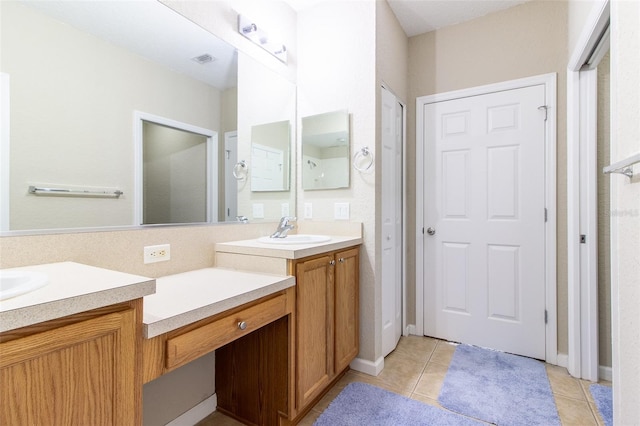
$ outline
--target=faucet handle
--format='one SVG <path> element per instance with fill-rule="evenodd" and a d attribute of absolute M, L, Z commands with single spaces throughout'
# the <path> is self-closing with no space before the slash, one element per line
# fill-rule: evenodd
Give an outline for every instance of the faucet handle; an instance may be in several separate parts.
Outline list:
<path fill-rule="evenodd" d="M 291 221 L 297 221 L 297 218 L 294 216 L 283 216 L 280 221 L 281 224 L 287 224 Z"/>

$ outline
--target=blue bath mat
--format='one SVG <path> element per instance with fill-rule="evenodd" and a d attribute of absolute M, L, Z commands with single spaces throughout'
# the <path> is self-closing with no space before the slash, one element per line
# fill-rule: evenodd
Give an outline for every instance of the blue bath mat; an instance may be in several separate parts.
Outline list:
<path fill-rule="evenodd" d="M 544 364 L 532 359 L 467 345 L 459 345 L 455 351 L 439 396 L 439 401 L 442 406 L 452 411 L 490 423 L 505 426 L 560 425 L 560 421 Z"/>
<path fill-rule="evenodd" d="M 417 425 L 468 426 L 477 426 L 483 424 L 472 419 L 432 406 L 422 403 L 365 383 L 354 382 L 347 385 L 315 422 L 313 426 L 412 426 Z"/>
<path fill-rule="evenodd" d="M 605 423 L 606 426 L 612 426 L 613 424 L 612 388 L 610 387 L 597 384 L 592 384 L 589 388 L 590 392 L 592 395 L 596 404 L 599 413 Z"/>

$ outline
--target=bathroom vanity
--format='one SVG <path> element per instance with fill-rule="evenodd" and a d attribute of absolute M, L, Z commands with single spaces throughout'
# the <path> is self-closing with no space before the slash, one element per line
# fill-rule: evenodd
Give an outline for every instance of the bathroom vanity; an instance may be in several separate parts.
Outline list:
<path fill-rule="evenodd" d="M 0 381 L 5 391 L 0 392 L 0 424 L 142 424 L 142 385 L 211 352 L 216 351 L 215 374 L 218 410 L 245 423 L 265 425 L 296 424 L 342 375 L 358 352 L 359 248 L 361 237 L 331 237 L 329 241 L 315 244 L 271 245 L 252 240 L 216 244 L 216 266 L 154 279 L 68 262 L 13 269 L 28 269 L 46 274 L 51 282 L 38 290 L 0 302 Z"/>

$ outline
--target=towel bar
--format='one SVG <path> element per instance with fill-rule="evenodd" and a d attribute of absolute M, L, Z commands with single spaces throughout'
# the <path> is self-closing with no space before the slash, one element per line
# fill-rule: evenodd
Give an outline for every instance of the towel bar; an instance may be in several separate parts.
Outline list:
<path fill-rule="evenodd" d="M 113 190 L 87 190 L 78 188 L 72 189 L 66 188 L 42 187 L 31 185 L 28 190 L 29 193 L 36 195 L 72 196 L 97 197 L 111 197 L 118 198 L 125 193 L 122 191 L 117 189 Z"/>

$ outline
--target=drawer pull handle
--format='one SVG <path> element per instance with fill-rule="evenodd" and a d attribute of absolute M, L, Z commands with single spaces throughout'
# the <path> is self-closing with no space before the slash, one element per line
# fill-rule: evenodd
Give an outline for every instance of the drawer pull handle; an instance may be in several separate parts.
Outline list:
<path fill-rule="evenodd" d="M 346 262 L 345 261 L 345 259 L 343 258 L 339 258 L 339 262 L 342 263 Z"/>
<path fill-rule="evenodd" d="M 245 321 L 242 321 L 238 322 L 238 329 L 243 330 L 245 330 L 247 327 L 247 323 Z"/>
<path fill-rule="evenodd" d="M 332 260 L 328 263 L 332 266 L 334 266 L 336 262 L 334 261 L 336 260 Z"/>

